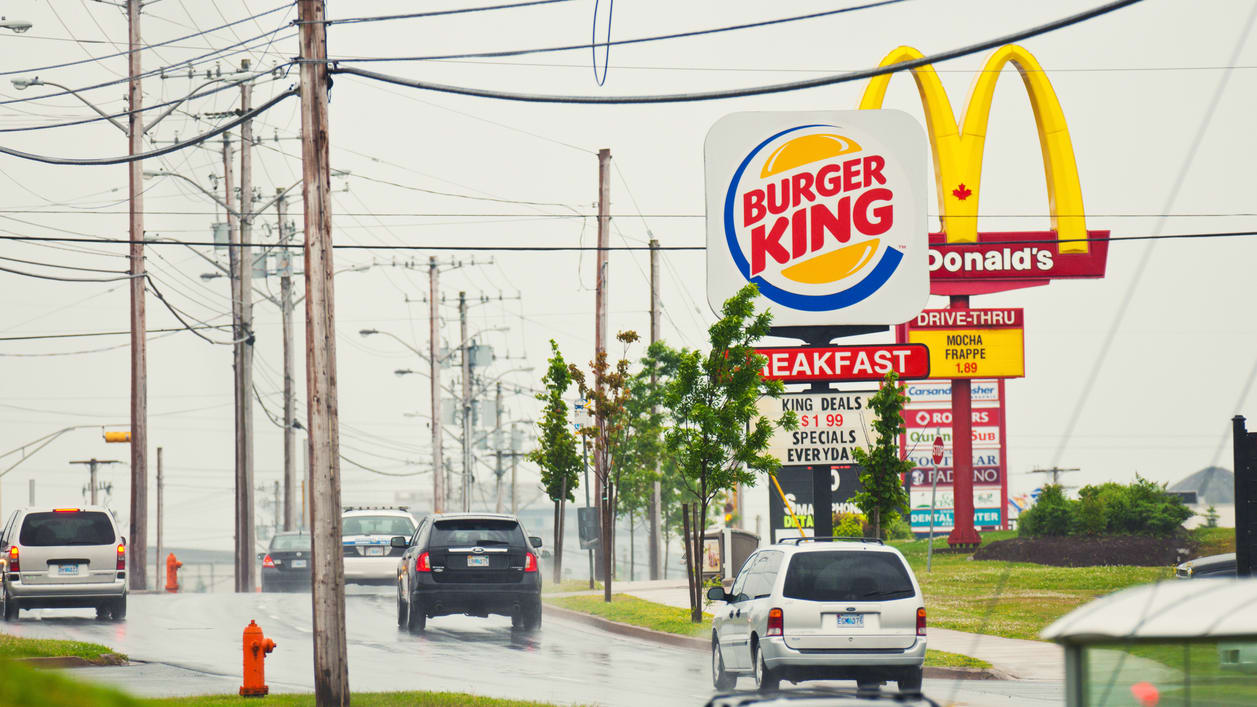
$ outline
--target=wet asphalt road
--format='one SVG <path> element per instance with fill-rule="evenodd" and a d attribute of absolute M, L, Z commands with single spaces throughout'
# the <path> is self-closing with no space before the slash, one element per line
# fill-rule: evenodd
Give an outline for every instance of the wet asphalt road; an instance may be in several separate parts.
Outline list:
<path fill-rule="evenodd" d="M 426 633 L 414 636 L 397 628 L 394 592 L 391 588 L 350 587 L 346 600 L 350 681 L 354 691 L 419 690 L 463 691 L 486 695 L 568 703 L 617 706 L 692 707 L 704 704 L 712 694 L 706 653 L 606 633 L 596 628 L 546 615 L 540 632 L 512 632 L 508 618 L 452 616 L 429 620 Z M 105 644 L 130 656 L 138 665 L 74 670 L 76 676 L 112 683 L 138 695 L 165 696 L 236 692 L 240 683 L 242 630 L 252 618 L 279 645 L 266 661 L 266 679 L 273 692 L 312 692 L 311 613 L 309 594 L 223 594 L 131 595 L 125 623 L 98 622 L 91 611 L 59 610 L 24 611 L 18 623 L 0 624 L 0 630 L 20 636 L 80 640 Z M 1052 705 L 1064 702 L 1060 683 L 926 680 L 925 692 L 941 703 L 960 705 Z M 749 689 L 750 679 L 741 679 L 738 686 Z"/>

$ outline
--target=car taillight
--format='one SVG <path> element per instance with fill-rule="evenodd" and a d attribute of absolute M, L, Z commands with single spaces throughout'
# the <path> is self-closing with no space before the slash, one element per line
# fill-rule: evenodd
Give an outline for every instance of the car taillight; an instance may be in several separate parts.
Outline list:
<path fill-rule="evenodd" d="M 119 543 L 117 546 L 117 554 L 116 569 L 120 571 L 126 569 L 125 550 L 125 544 Z"/>
<path fill-rule="evenodd" d="M 431 572 L 431 567 L 429 553 L 427 552 L 423 552 L 416 558 L 415 567 L 415 572 Z"/>
<path fill-rule="evenodd" d="M 53 510 L 56 513 L 78 513 L 82 509 L 76 508 L 57 508 Z"/>
<path fill-rule="evenodd" d="M 526 552 L 524 570 L 525 573 L 534 572 L 538 571 L 537 561 L 535 555 L 530 552 Z"/>
<path fill-rule="evenodd" d="M 19 547 L 15 545 L 9 548 L 8 559 L 8 571 L 13 572 L 20 572 L 19 553 Z"/>
<path fill-rule="evenodd" d="M 783 611 L 778 608 L 774 608 L 769 611 L 767 619 L 767 625 L 766 636 L 783 636 Z"/>
<path fill-rule="evenodd" d="M 273 561 L 270 555 L 266 554 L 262 562 L 262 566 L 265 568 L 274 568 L 275 566 Z"/>
<path fill-rule="evenodd" d="M 917 609 L 916 634 L 919 636 L 926 636 L 926 611 L 923 607 Z"/>

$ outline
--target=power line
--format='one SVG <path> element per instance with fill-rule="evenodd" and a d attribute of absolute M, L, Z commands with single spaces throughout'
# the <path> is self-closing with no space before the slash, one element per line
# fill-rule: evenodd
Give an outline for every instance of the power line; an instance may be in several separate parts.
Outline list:
<path fill-rule="evenodd" d="M 474 7 L 389 15 L 328 19 L 312 23 L 327 25 L 350 24 L 441 16 L 471 13 L 556 4 L 571 1 L 569 0 L 530 0 L 532 1 Z M 297 21 L 293 24 L 306 24 L 302 21 Z"/>
<path fill-rule="evenodd" d="M 237 24 L 269 15 L 292 6 L 292 1 L 269 10 L 238 20 L 203 31 L 190 34 L 162 42 L 144 45 L 140 51 L 170 44 L 206 34 Z M 129 50 L 82 60 L 38 67 L 0 72 L 0 76 L 4 76 L 50 70 L 96 62 L 106 59 L 129 55 Z M 273 31 L 279 31 L 280 28 Z"/>
<path fill-rule="evenodd" d="M 118 270 L 93 268 L 55 264 L 21 259 L 3 256 L 0 256 L 0 260 L 15 262 L 31 265 L 54 268 L 58 268 L 79 271 L 93 272 L 113 274 L 129 274 L 129 271 L 123 270 Z"/>
<path fill-rule="evenodd" d="M 630 104 L 675 103 L 726 99 L 793 91 L 839 84 L 907 70 L 970 55 L 1074 25 L 1137 3 L 1143 0 L 1117 0 L 1094 8 L 1047 23 L 975 44 L 892 65 L 804 80 L 739 89 L 688 93 L 633 96 L 607 96 L 534 94 L 483 89 L 416 80 L 349 67 L 340 67 L 334 59 L 328 73 L 354 75 L 400 86 L 459 95 L 524 102 L 615 105 Z"/>
<path fill-rule="evenodd" d="M 194 146 L 219 135 L 263 113 L 289 97 L 297 95 L 298 91 L 294 88 L 279 94 L 260 106 L 240 115 L 235 119 L 188 140 L 175 144 L 141 153 L 125 156 L 102 158 L 67 158 L 38 155 L 0 146 L 0 153 L 34 161 L 58 165 L 93 166 L 123 164 L 157 157 Z"/>
<path fill-rule="evenodd" d="M 32 273 L 20 270 L 0 266 L 0 271 L 22 276 L 40 279 L 67 282 L 80 282 L 91 283 L 112 282 L 131 279 L 132 275 L 124 274 L 117 277 L 107 278 L 75 278 Z"/>
<path fill-rule="evenodd" d="M 597 47 L 606 47 L 628 45 L 683 38 L 687 38 L 776 25 L 842 14 L 905 2 L 908 0 L 878 0 L 865 4 L 793 16 L 733 25 L 637 38 L 593 43 L 578 44 L 541 48 L 531 48 L 470 53 L 401 57 L 340 57 L 326 59 L 330 63 L 342 62 L 421 61 L 474 58 L 492 58 L 578 50 Z"/>
<path fill-rule="evenodd" d="M 0 337 L 0 341 L 17 341 L 96 337 L 102 336 L 127 335 L 131 333 L 128 329 L 121 331 L 85 332 L 20 336 Z M 206 325 L 201 326 L 168 328 L 148 329 L 144 332 L 148 334 L 180 332 L 189 329 L 220 329 L 229 328 L 230 325 Z"/>

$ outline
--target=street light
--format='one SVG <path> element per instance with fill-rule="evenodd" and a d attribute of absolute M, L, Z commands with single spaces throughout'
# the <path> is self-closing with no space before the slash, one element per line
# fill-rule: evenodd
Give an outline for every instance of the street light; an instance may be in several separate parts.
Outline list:
<path fill-rule="evenodd" d="M 44 81 L 36 77 L 28 79 L 16 78 L 11 80 L 12 85 L 19 91 L 34 86 L 52 86 L 58 88 L 75 97 L 103 118 L 127 135 L 130 133 L 129 129 L 114 118 L 89 101 L 77 92 L 69 87 L 55 82 Z"/>
<path fill-rule="evenodd" d="M 20 20 L 8 20 L 4 17 L 0 17 L 0 28 L 8 29 L 16 33 L 22 33 L 27 31 L 33 27 L 31 22 Z"/>

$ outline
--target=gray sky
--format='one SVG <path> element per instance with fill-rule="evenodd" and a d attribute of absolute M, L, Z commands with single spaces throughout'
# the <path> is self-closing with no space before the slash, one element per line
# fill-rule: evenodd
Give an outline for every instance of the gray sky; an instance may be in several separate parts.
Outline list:
<path fill-rule="evenodd" d="M 730 111 L 854 109 L 864 83 L 752 98 L 682 105 L 591 107 L 521 104 L 425 93 L 338 75 L 331 93 L 332 161 L 351 176 L 334 179 L 334 230 L 338 244 L 593 244 L 594 212 L 598 147 L 613 151 L 612 244 L 700 245 L 704 243 L 702 141 L 711 124 Z M 1172 482 L 1214 461 L 1231 415 L 1253 410 L 1257 392 L 1240 397 L 1255 363 L 1257 328 L 1242 312 L 1253 300 L 1250 239 L 1113 243 L 1107 277 L 977 298 L 973 305 L 1025 307 L 1027 377 L 1007 384 L 1011 491 L 1027 490 L 1039 480 L 1024 471 L 1054 462 L 1082 468 L 1072 484 L 1145 477 Z M 1256 46 L 1236 48 L 1254 5 L 1240 0 L 1194 3 L 1150 1 L 1025 43 L 1048 71 L 1069 122 L 1091 229 L 1109 229 L 1116 236 L 1252 229 Z M 820 19 L 703 37 L 612 48 L 606 85 L 596 86 L 588 50 L 500 59 L 372 64 L 374 70 L 460 85 L 538 92 L 620 95 L 704 90 L 780 82 L 871 66 L 901 43 L 932 53 L 1017 30 L 1087 8 L 1094 2 L 917 2 Z M 378 327 L 426 350 L 426 271 L 403 266 L 430 253 L 337 252 L 337 266 L 374 265 L 336 278 L 342 452 L 378 470 L 406 474 L 430 459 L 426 420 L 403 413 L 428 411 L 426 378 L 391 373 L 422 364 L 392 339 L 359 337 L 358 329 Z M 226 547 L 232 539 L 231 349 L 182 333 L 152 338 L 149 353 L 150 442 L 166 450 L 167 543 Z M 593 259 L 570 253 L 496 254 L 452 270 L 442 273 L 444 339 L 456 343 L 456 293 L 514 298 L 474 306 L 471 330 L 510 327 L 483 340 L 520 361 L 497 362 L 489 374 L 532 365 L 503 379 L 535 385 L 553 337 L 571 360 L 588 361 L 593 343 Z M 126 337 L 0 342 L 0 453 L 67 425 L 125 423 L 129 410 Z M 332 27 L 328 50 L 333 57 L 425 55 L 588 42 L 594 3 L 573 2 L 507 11 Z M 0 233 L 125 236 L 125 167 L 49 167 L 8 157 L 0 159 Z M 1042 163 L 1026 94 L 1014 74 L 999 82 L 988 135 L 982 195 L 982 231 L 1046 229 L 1048 222 Z M 2 14 L 35 23 L 27 35 L 0 32 L 3 101 L 52 91 L 41 86 L 18 92 L 7 82 L 27 68 L 112 54 L 126 34 L 123 14 L 101 3 L 6 0 Z M 0 274 L 0 336 L 125 330 L 128 301 L 125 282 L 67 283 Z M 836 7 L 838 3 L 639 3 L 616 6 L 610 36 L 622 39 L 746 22 Z M 2 479 L 4 512 L 25 500 L 28 479 L 36 478 L 40 503 L 78 501 L 86 473 L 66 461 L 89 457 L 128 459 L 125 446 L 103 444 L 98 429 L 70 432 Z M 698 346 L 713 316 L 705 303 L 704 255 L 696 251 L 663 254 L 664 337 L 675 344 Z M 185 247 L 149 247 L 148 267 L 172 304 L 200 319 L 221 323 L 228 306 L 224 279 L 202 280 L 210 265 Z M 268 197 L 299 176 L 297 101 L 291 100 L 256 120 L 255 185 Z M 215 205 L 168 177 L 145 182 L 148 235 L 207 241 Z M 279 2 L 163 0 L 145 10 L 144 38 L 156 43 L 276 7 Z M 112 125 L 0 134 L 0 145 L 48 155 L 92 157 L 122 154 L 126 140 Z M 647 330 L 646 255 L 614 252 L 610 277 L 611 329 Z M 173 67 L 212 48 L 255 37 L 293 19 L 289 10 L 144 53 L 144 68 Z M 256 385 L 270 411 L 280 410 L 279 312 L 271 303 L 256 303 Z M 123 269 L 125 246 L 8 244 L 0 247 L 6 257 L 95 268 Z M 0 128 L 17 128 L 92 116 L 73 96 L 0 105 Z M 345 502 L 391 502 L 393 489 L 431 489 L 431 476 L 384 477 L 343 464 Z M 217 147 L 186 149 L 145 165 L 177 171 L 210 188 L 223 167 Z M 257 483 L 271 487 L 281 469 L 281 432 L 255 407 Z M 75 87 L 115 80 L 126 71 L 125 56 L 37 74 Z M 937 66 L 957 112 L 984 53 Z M 330 17 L 413 11 L 413 3 L 332 1 Z M 150 135 L 160 141 L 193 136 L 212 124 L 177 112 Z M 289 29 L 249 54 L 266 68 L 297 54 Z M 194 84 L 183 77 L 144 81 L 148 104 L 180 97 Z M 894 79 L 885 104 L 923 119 L 911 80 Z M 230 110 L 238 96 L 234 89 L 188 104 L 191 114 Z M 125 517 L 128 475 L 121 465 L 101 473 L 114 483 L 112 504 Z M 106 109 L 122 110 L 123 84 L 85 94 Z M 296 72 L 258 84 L 256 103 L 296 82 Z M 157 299 L 149 295 L 150 328 L 178 325 Z M 531 417 L 535 403 L 515 397 L 506 419 Z M 1211 122 L 1202 124 L 1211 97 L 1230 76 Z M 1057 459 L 1057 449 L 1081 401 L 1073 437 Z M 535 472 L 527 470 L 521 498 L 533 499 Z M 14 263 L 28 272 L 95 276 Z M 266 214 L 254 238 L 272 239 Z M 1115 326 L 1122 299 L 1133 290 L 1133 300 Z M 1112 346 L 1102 359 L 1101 344 L 1115 325 Z M 430 190 L 509 201 L 438 196 Z"/>

